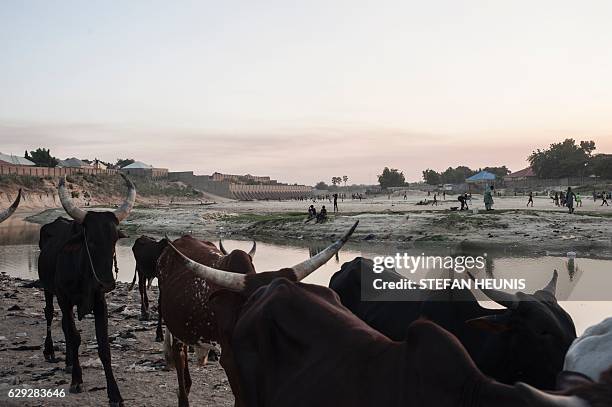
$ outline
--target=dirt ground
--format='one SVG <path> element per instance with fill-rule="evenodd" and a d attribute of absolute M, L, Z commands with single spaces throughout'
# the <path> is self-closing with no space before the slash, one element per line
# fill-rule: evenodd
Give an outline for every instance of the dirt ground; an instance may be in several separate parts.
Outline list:
<path fill-rule="evenodd" d="M 427 197 L 424 193 L 414 193 L 405 200 L 400 197 L 339 201 L 339 213 L 332 214 L 333 205 L 326 201 L 313 203 L 317 208 L 326 205 L 330 214 L 327 223 L 306 222 L 306 213 L 311 201 L 255 201 L 249 202 L 227 201 L 208 205 L 186 204 L 137 207 L 122 225 L 129 234 L 142 234 L 178 236 L 187 233 L 205 236 L 233 236 L 275 242 L 287 242 L 303 240 L 328 242 L 337 237 L 337 233 L 350 227 L 357 220 L 361 221 L 350 244 L 391 243 L 414 245 L 433 243 L 460 246 L 466 249 L 479 248 L 522 250 L 538 253 L 563 253 L 576 250 L 581 256 L 612 257 L 612 207 L 601 206 L 590 198 L 583 198 L 583 206 L 576 209 L 575 214 L 569 214 L 566 208 L 556 207 L 549 198 L 535 197 L 535 207 L 526 207 L 526 197 L 503 197 L 495 199 L 494 211 L 485 212 L 481 196 L 475 194 L 469 211 L 452 211 L 451 207 L 459 205 L 455 197 L 448 196 L 436 206 L 422 206 L 415 203 Z M 46 223 L 63 214 L 61 209 L 47 211 L 27 219 L 37 223 Z"/>
<path fill-rule="evenodd" d="M 0 406 L 108 406 L 104 371 L 98 358 L 93 318 L 90 314 L 76 324 L 81 333 L 80 362 L 83 367 L 84 393 L 72 394 L 68 392 L 71 376 L 64 371 L 64 359 L 65 344 L 61 326 L 61 314 L 57 305 L 52 329 L 57 357 L 63 359 L 58 364 L 44 361 L 42 350 L 46 328 L 43 291 L 36 288 L 27 288 L 28 281 L 0 275 Z M 177 382 L 175 370 L 166 371 L 162 350 L 162 344 L 155 342 L 155 321 L 139 321 L 139 297 L 137 288 L 128 293 L 126 283 L 119 283 L 116 289 L 107 296 L 113 370 L 126 406 L 139 406 L 156 407 L 177 405 Z M 190 396 L 192 406 L 204 406 L 219 407 L 233 406 L 234 400 L 225 373 L 217 361 L 201 367 L 196 365 L 195 356 L 190 354 L 190 367 L 193 383 Z M 9 389 L 29 389 L 63 389 L 66 396 L 57 398 L 8 398 Z M 157 298 L 157 288 L 152 286 L 150 298 Z"/>

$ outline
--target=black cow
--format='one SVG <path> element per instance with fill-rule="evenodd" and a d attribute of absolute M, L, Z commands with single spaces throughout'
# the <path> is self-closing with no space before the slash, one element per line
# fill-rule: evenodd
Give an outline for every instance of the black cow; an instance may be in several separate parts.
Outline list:
<path fill-rule="evenodd" d="M 158 241 L 151 237 L 143 235 L 136 240 L 132 248 L 136 264 L 133 280 L 128 289 L 131 291 L 138 277 L 139 290 L 141 302 L 141 320 L 149 320 L 149 303 L 147 293 L 147 288 L 151 286 L 152 280 L 158 276 L 156 268 L 157 261 L 163 250 L 167 245 L 167 241 L 165 238 Z M 161 341 L 164 338 L 157 338 Z"/>
<path fill-rule="evenodd" d="M 1 223 L 7 219 L 14 213 L 18 206 L 19 205 L 22 194 L 22 190 L 20 188 L 17 196 L 15 200 L 11 206 L 5 210 L 0 212 L 0 223 Z"/>
<path fill-rule="evenodd" d="M 568 391 L 563 395 L 551 395 L 521 383 L 511 386 L 495 382 L 481 373 L 459 341 L 454 336 L 430 321 L 418 320 L 409 325 L 403 341 L 393 341 L 367 325 L 342 305 L 337 295 L 328 288 L 278 278 L 254 292 L 242 307 L 233 328 L 231 345 L 245 403 L 250 407 L 327 407 L 373 407 L 598 407 L 609 406 L 612 401 L 611 381 L 602 376 L 602 384 L 585 383 Z"/>
<path fill-rule="evenodd" d="M 577 334 L 572 319 L 558 304 L 555 295 L 557 275 L 556 270 L 550 283 L 543 289 L 531 294 L 522 293 L 510 294 L 494 290 L 482 291 L 491 299 L 506 308 L 499 310 L 486 309 L 480 306 L 471 292 L 463 290 L 457 290 L 428 293 L 423 301 L 361 301 L 361 284 L 371 283 L 361 281 L 363 269 L 365 276 L 381 276 L 372 272 L 373 261 L 359 257 L 342 265 L 341 270 L 332 276 L 329 286 L 338 293 L 344 305 L 372 327 L 394 340 L 404 340 L 409 324 L 421 317 L 428 318 L 457 336 L 482 371 L 501 382 L 509 384 L 521 381 L 543 389 L 554 389 L 557 375 L 563 368 L 564 356 Z M 387 271 L 392 278 L 397 274 Z"/>
<path fill-rule="evenodd" d="M 62 327 L 66 341 L 66 368 L 73 373 L 69 392 L 77 393 L 83 391 L 82 370 L 79 363 L 78 354 L 81 339 L 74 320 L 73 309 L 76 304 L 79 321 L 87 314 L 93 312 L 95 319 L 95 328 L 98 347 L 98 354 L 104 368 L 107 385 L 107 392 L 111 406 L 123 406 L 123 401 L 112 371 L 108 332 L 107 307 L 104 293 L 114 290 L 113 263 L 115 256 L 115 245 L 118 239 L 125 236 L 119 229 L 119 223 L 128 216 L 135 202 L 136 191 L 132 182 L 122 174 L 128 187 L 128 195 L 126 201 L 114 212 L 102 212 L 84 211 L 75 206 L 62 178 L 59 183 L 59 195 L 63 208 L 74 220 L 69 220 L 61 217 L 41 228 L 39 245 L 41 250 L 38 262 L 39 277 L 45 293 L 45 313 L 47 324 L 47 333 L 44 350 L 45 359 L 55 363 L 51 330 L 54 310 L 53 297 L 57 296 L 58 303 L 62 312 Z"/>

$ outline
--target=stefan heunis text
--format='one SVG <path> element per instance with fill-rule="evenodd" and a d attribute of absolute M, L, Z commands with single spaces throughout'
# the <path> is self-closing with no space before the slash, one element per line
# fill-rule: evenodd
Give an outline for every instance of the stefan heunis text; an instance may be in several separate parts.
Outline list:
<path fill-rule="evenodd" d="M 373 286 L 375 290 L 443 290 L 447 289 L 458 290 L 465 289 L 469 290 L 474 289 L 516 290 L 524 290 L 526 287 L 526 279 L 489 279 L 469 280 L 444 278 L 411 280 L 405 278 L 398 281 L 385 281 L 382 279 L 377 279 L 373 280 Z"/>

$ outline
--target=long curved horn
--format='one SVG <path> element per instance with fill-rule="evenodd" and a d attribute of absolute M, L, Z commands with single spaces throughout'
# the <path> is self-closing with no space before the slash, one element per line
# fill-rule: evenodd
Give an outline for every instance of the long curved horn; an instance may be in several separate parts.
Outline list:
<path fill-rule="evenodd" d="M 224 247 L 221 238 L 219 241 L 219 248 L 223 255 L 228 255 L 228 253 L 226 249 Z"/>
<path fill-rule="evenodd" d="M 208 282 L 212 283 L 221 287 L 236 291 L 242 291 L 245 286 L 245 275 L 243 274 L 226 271 L 203 265 L 197 262 L 192 260 L 183 254 L 168 240 L 168 245 L 179 255 L 184 262 L 187 268 L 192 271 L 199 277 L 204 279 Z"/>
<path fill-rule="evenodd" d="M 119 222 L 125 220 L 129 215 L 134 205 L 136 197 L 136 189 L 132 181 L 124 174 L 120 173 L 121 176 L 125 181 L 128 188 L 128 193 L 126 199 L 123 203 L 114 213 Z"/>
<path fill-rule="evenodd" d="M 558 276 L 558 271 L 555 269 L 553 273 L 553 276 L 550 281 L 542 290 L 547 292 L 554 296 L 556 295 L 556 287 Z"/>
<path fill-rule="evenodd" d="M 337 253 L 348 240 L 360 221 L 356 221 L 347 233 L 341 238 L 325 249 L 309 259 L 292 267 L 298 281 L 300 281 L 323 265 Z"/>
<path fill-rule="evenodd" d="M 58 190 L 60 201 L 64 209 L 69 216 L 79 223 L 83 223 L 87 212 L 77 207 L 72 200 L 70 193 L 67 190 L 65 186 L 65 177 L 61 177 L 59 181 Z"/>
<path fill-rule="evenodd" d="M 12 205 L 4 211 L 0 213 L 0 223 L 7 219 L 14 213 L 18 206 L 20 202 L 22 194 L 22 190 L 20 188 L 18 194 Z"/>
<path fill-rule="evenodd" d="M 253 241 L 253 245 L 251 249 L 248 253 L 251 258 L 253 258 L 256 252 L 256 243 L 257 242 Z M 219 248 L 223 255 L 227 255 L 229 254 L 223 245 L 221 238 L 219 241 Z"/>
<path fill-rule="evenodd" d="M 509 309 L 516 309 L 520 302 L 519 298 L 514 294 L 507 293 L 499 290 L 491 289 L 487 289 L 479 288 L 488 298 L 502 306 Z M 476 281 L 475 277 L 468 271 L 468 274 L 472 280 Z"/>

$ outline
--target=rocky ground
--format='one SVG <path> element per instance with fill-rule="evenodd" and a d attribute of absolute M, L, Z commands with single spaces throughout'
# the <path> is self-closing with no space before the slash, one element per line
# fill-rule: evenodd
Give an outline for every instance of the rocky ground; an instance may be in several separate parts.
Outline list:
<path fill-rule="evenodd" d="M 93 318 L 90 314 L 76 324 L 81 333 L 80 362 L 83 367 L 84 393 L 72 394 L 68 392 L 71 376 L 64 371 L 64 359 L 65 344 L 61 326 L 61 314 L 56 304 L 56 314 L 52 328 L 57 357 L 63 359 L 58 363 L 49 363 L 44 360 L 42 352 L 46 324 L 43 312 L 44 304 L 44 293 L 37 288 L 29 288 L 32 282 L 0 275 L 0 406 L 107 406 L 106 382 L 103 369 L 98 358 Z M 139 321 L 139 298 L 137 290 L 127 292 L 127 284 L 119 283 L 116 289 L 107 296 L 113 370 L 126 406 L 144 406 L 151 407 L 172 406 L 177 404 L 177 381 L 175 372 L 166 369 L 162 351 L 162 344 L 155 342 L 155 321 Z M 234 401 L 225 373 L 217 362 L 210 362 L 205 366 L 197 366 L 193 354 L 190 358 L 193 383 L 190 398 L 194 406 L 233 406 Z M 10 389 L 63 389 L 66 396 L 57 398 L 8 398 Z M 153 287 L 149 298 L 157 298 L 157 288 Z"/>

